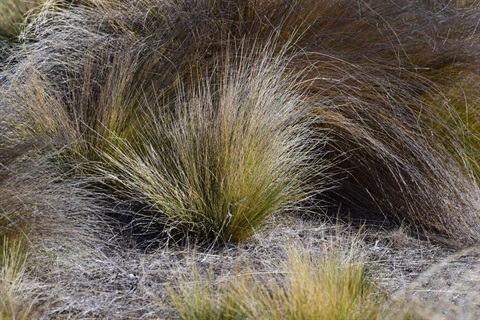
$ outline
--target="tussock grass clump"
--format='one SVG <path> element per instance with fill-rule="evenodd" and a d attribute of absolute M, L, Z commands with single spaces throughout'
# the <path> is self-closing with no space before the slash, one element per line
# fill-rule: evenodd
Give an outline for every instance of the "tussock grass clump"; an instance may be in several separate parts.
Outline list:
<path fill-rule="evenodd" d="M 111 43 L 122 46 L 126 52 L 112 54 L 110 44 L 99 43 L 100 50 L 89 41 L 85 45 L 91 47 L 92 56 L 85 56 L 83 65 L 69 64 L 60 74 L 64 73 L 66 85 L 51 77 L 51 73 L 61 67 L 54 62 L 37 67 L 25 65 L 24 77 L 34 67 L 44 82 L 54 84 L 46 90 L 37 89 L 29 100 L 38 93 L 50 92 L 55 99 L 42 101 L 36 109 L 39 115 L 52 106 L 56 116 L 38 124 L 44 132 L 58 134 L 71 143 L 69 156 L 82 165 L 81 175 L 91 175 L 119 197 L 140 201 L 152 209 L 137 214 L 137 222 L 147 225 L 153 220 L 165 226 L 168 233 L 194 234 L 200 241 L 240 241 L 252 234 L 270 214 L 287 209 L 307 195 L 307 177 L 305 168 L 310 158 L 309 150 L 315 143 L 309 127 L 308 106 L 300 90 L 295 91 L 295 75 L 288 75 L 282 55 L 273 44 L 257 45 L 253 42 L 232 40 L 233 46 L 227 45 L 213 54 L 209 63 L 200 61 L 198 66 L 188 62 L 213 44 L 199 42 L 189 55 L 164 40 L 158 44 L 148 38 L 137 43 L 127 31 L 146 32 L 125 17 L 114 30 L 107 21 L 104 30 L 110 32 Z M 86 32 L 72 24 L 80 13 L 97 15 L 114 9 L 91 4 L 99 12 L 84 7 L 70 13 L 66 11 L 64 18 L 71 19 L 66 27 L 76 32 Z M 152 11 L 165 27 L 160 34 L 151 34 L 156 39 L 172 36 L 169 31 L 178 27 L 160 13 Z M 64 12 L 47 11 L 38 16 L 38 26 L 51 23 L 50 19 Z M 118 13 L 126 16 L 130 11 L 119 5 Z M 185 38 L 193 37 L 189 30 L 185 30 Z M 157 3 L 165 11 L 170 5 Z M 36 51 L 32 51 L 33 59 L 39 58 Z M 318 159 L 317 172 L 323 170 Z M 99 33 L 99 40 L 107 37 Z M 63 118 L 65 109 L 69 118 Z M 105 59 L 112 59 L 104 66 Z"/>
<path fill-rule="evenodd" d="M 115 315 L 111 308 L 136 299 L 130 288 L 146 289 L 144 280 L 159 268 L 153 261 L 145 272 L 143 262 L 112 266 L 106 254 L 108 245 L 115 242 L 118 230 L 103 221 L 107 215 L 138 225 L 142 233 L 196 240 L 203 243 L 240 242 L 260 230 L 271 215 L 298 211 L 324 215 L 326 211 L 349 219 L 388 222 L 463 245 L 477 243 L 480 239 L 478 90 L 480 69 L 479 1 L 290 0 L 200 0 L 178 1 L 154 0 L 51 0 L 31 15 L 18 36 L 23 2 L 4 1 L 0 4 L 19 11 L 0 21 L 0 30 L 20 41 L 1 53 L 10 57 L 0 71 L 0 234 L 3 239 L 0 292 L 1 317 L 29 317 L 30 305 L 21 297 L 25 255 L 16 239 L 28 239 L 30 272 L 42 275 L 45 283 L 59 289 L 45 298 L 66 303 L 51 313 L 98 317 L 97 311 Z M 378 305 L 382 298 L 366 275 L 365 262 L 328 254 L 320 260 L 293 250 L 281 272 L 250 274 L 243 272 L 225 282 L 193 272 L 194 283 L 182 282 L 170 292 L 172 302 L 182 318 L 265 318 L 374 319 L 381 316 Z M 71 289 L 72 284 L 84 283 L 77 293 L 108 299 L 103 290 L 114 290 L 115 300 L 99 308 L 95 299 L 85 304 Z M 314 244 L 322 243 L 318 228 L 309 232 Z M 129 293 L 118 299 L 118 284 Z M 181 259 L 181 253 L 169 252 L 166 256 Z M 140 280 L 131 270 L 141 270 Z"/>
<path fill-rule="evenodd" d="M 294 84 L 283 77 L 284 67 L 281 60 L 273 58 L 267 51 L 262 51 L 263 58 L 257 61 L 248 56 L 237 62 L 226 62 L 217 80 L 203 79 L 190 92 L 178 91 L 176 100 L 161 105 L 161 100 L 150 106 L 147 101 L 138 101 L 147 105 L 139 108 L 143 113 L 133 117 L 130 110 L 123 111 L 121 103 L 113 105 L 108 115 L 118 121 L 104 122 L 107 131 L 98 139 L 104 139 L 93 151 L 98 152 L 99 162 L 96 166 L 101 176 L 110 179 L 118 193 L 129 198 L 144 200 L 152 206 L 149 214 L 138 214 L 139 218 L 147 221 L 152 219 L 166 226 L 169 232 L 193 235 L 200 240 L 237 242 L 247 238 L 261 226 L 270 214 L 287 209 L 307 195 L 307 175 L 305 169 L 313 143 L 307 117 L 309 111 L 302 95 L 292 91 Z M 118 123 L 127 118 L 132 121 L 119 131 Z M 318 162 L 319 173 L 323 170 Z"/>
<path fill-rule="evenodd" d="M 101 226 L 100 220 L 98 226 L 87 225 L 89 213 L 99 209 L 96 201 L 92 201 L 93 193 L 84 189 L 82 180 L 73 181 L 65 179 L 64 167 L 60 157 L 62 150 L 73 138 L 69 133 L 70 127 L 63 107 L 49 90 L 49 86 L 33 70 L 27 82 L 13 81 L 2 87 L 2 96 L 0 100 L 0 110 L 2 114 L 0 131 L 3 137 L 0 143 L 0 191 L 4 195 L 0 200 L 0 228 L 3 233 L 28 235 L 32 242 L 42 241 L 48 238 L 61 238 L 67 234 L 72 235 L 79 226 L 79 215 L 84 227 L 76 230 L 82 232 L 91 233 Z M 87 243 L 90 237 L 81 236 Z"/>
<path fill-rule="evenodd" d="M 251 273 L 247 272 L 233 275 L 224 282 L 213 279 L 211 275 L 206 278 L 202 278 L 197 271 L 193 271 L 191 281 L 182 280 L 175 289 L 170 289 L 170 295 L 174 306 L 182 319 L 345 319 L 377 319 L 380 313 L 381 305 L 381 299 L 373 282 L 366 277 L 366 267 L 362 261 L 354 261 L 352 257 L 348 258 L 342 258 L 335 254 L 328 254 L 317 260 L 304 253 L 292 249 L 287 256 L 287 263 L 281 271 L 273 274 Z"/>
<path fill-rule="evenodd" d="M 336 215 L 339 207 L 349 219 L 385 220 L 395 223 L 407 222 L 422 233 L 434 233 L 468 242 L 478 240 L 478 189 L 465 162 L 462 138 L 449 131 L 462 123 L 452 123 L 452 106 L 442 93 L 464 76 L 464 71 L 477 70 L 478 48 L 475 13 L 469 8 L 463 9 L 452 4 L 445 6 L 444 11 L 426 8 L 416 1 L 394 6 L 389 2 L 368 1 L 359 4 L 358 10 L 353 10 L 351 3 L 336 4 L 323 12 L 330 19 L 317 19 L 299 42 L 305 46 L 307 54 L 293 64 L 302 67 L 302 58 L 314 67 L 307 75 L 309 91 L 317 108 L 315 112 L 319 117 L 318 128 L 331 128 L 332 140 L 327 148 L 330 159 L 341 159 L 336 167 L 338 186 L 323 197 L 333 203 L 332 210 Z M 440 97 L 436 102 L 427 101 L 431 96 Z M 435 128 L 446 128 L 440 135 Z M 441 23 L 429 23 L 437 19 L 443 19 Z M 450 148 L 444 148 L 447 140 Z M 446 39 L 441 44 L 437 39 Z"/>

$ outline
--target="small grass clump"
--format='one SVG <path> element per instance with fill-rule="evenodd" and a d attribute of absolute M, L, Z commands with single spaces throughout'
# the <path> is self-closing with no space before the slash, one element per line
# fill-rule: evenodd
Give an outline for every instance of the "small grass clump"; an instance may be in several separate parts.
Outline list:
<path fill-rule="evenodd" d="M 351 258 L 341 258 L 333 254 L 329 254 L 317 260 L 305 253 L 293 250 L 287 254 L 287 263 L 284 270 L 273 274 L 245 273 L 232 276 L 226 283 L 214 280 L 210 275 L 206 280 L 201 278 L 197 271 L 193 271 L 193 281 L 189 282 L 185 281 L 180 282 L 176 288 L 170 290 L 172 304 L 177 310 L 181 319 L 376 319 L 380 314 L 382 298 L 372 281 L 368 279 L 366 268 L 363 261 L 355 261 Z"/>
<path fill-rule="evenodd" d="M 27 284 L 22 282 L 22 277 L 25 271 L 28 252 L 26 241 L 22 237 L 16 238 L 11 238 L 4 236 L 0 242 L 0 319 L 30 319 L 32 315 L 32 311 L 33 301 L 28 301 L 28 294 L 26 294 L 26 288 L 24 288 Z"/>

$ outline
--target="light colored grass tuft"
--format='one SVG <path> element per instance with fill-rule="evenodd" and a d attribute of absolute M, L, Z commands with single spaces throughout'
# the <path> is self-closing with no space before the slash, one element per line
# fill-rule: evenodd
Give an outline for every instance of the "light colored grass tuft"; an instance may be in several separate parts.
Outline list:
<path fill-rule="evenodd" d="M 1 242 L 0 253 L 0 319 L 30 319 L 32 315 L 33 300 L 28 302 L 28 294 L 26 294 L 22 277 L 25 271 L 28 252 L 27 246 L 25 240 L 12 238 L 11 239 L 4 236 Z"/>
<path fill-rule="evenodd" d="M 225 283 L 216 281 L 210 276 L 202 280 L 198 272 L 193 269 L 193 282 L 181 281 L 176 289 L 169 289 L 172 302 L 182 319 L 344 319 L 376 319 L 380 313 L 382 299 L 372 281 L 366 277 L 366 268 L 362 260 L 355 261 L 352 257 L 345 259 L 331 253 L 319 259 L 313 259 L 308 253 L 292 250 L 287 255 L 287 263 L 283 271 L 277 274 L 251 274 L 247 272 L 233 276 Z"/>

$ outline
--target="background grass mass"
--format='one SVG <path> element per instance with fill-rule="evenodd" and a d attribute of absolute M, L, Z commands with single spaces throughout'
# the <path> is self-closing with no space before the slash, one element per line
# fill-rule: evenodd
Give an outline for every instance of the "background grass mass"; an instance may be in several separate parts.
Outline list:
<path fill-rule="evenodd" d="M 2 317 L 10 318 L 25 311 L 25 316 L 46 317 L 69 312 L 80 318 L 90 316 L 88 303 L 80 307 L 73 295 L 69 301 L 61 284 L 49 298 L 42 294 L 34 275 L 51 274 L 68 283 L 62 270 L 78 268 L 88 275 L 99 260 L 109 265 L 108 252 L 131 243 L 130 255 L 141 246 L 173 251 L 192 246 L 202 251 L 257 241 L 282 218 L 291 219 L 292 226 L 307 218 L 320 224 L 329 219 L 394 228 L 423 239 L 434 239 L 458 247 L 478 245 L 480 232 L 478 91 L 480 72 L 480 1 L 473 1 L 288 0 L 167 0 L 80 0 L 14 1 L 0 0 L 0 222 L 2 269 L 9 272 L 13 261 L 22 262 L 18 278 L 30 283 L 33 294 L 26 310 L 16 311 L 16 281 L 5 273 L 1 278 Z M 307 253 L 296 253 L 301 269 L 301 279 L 276 277 L 252 298 L 246 287 L 259 285 L 259 278 L 237 277 L 226 290 L 204 298 L 207 305 L 221 299 L 227 311 L 214 317 L 279 318 L 274 312 L 292 313 L 291 317 L 317 318 L 317 311 L 299 307 L 310 296 L 330 298 L 324 288 L 301 293 L 293 289 L 294 281 L 305 281 L 306 290 L 326 267 L 332 269 L 333 291 L 352 287 L 348 279 L 359 271 L 327 254 L 321 266 L 310 261 Z M 377 308 L 377 294 L 363 296 L 363 289 L 342 305 L 352 318 L 366 310 L 370 318 L 388 317 Z M 182 318 L 192 317 L 188 299 L 212 290 L 200 286 L 192 292 L 172 291 L 172 301 Z M 26 261 L 21 252 L 18 240 L 25 241 Z M 164 290 L 159 299 L 169 304 Z M 373 308 L 362 309 L 355 300 Z M 80 264 L 80 252 L 88 257 Z M 54 260 L 62 267 L 50 268 Z M 296 306 L 284 301 L 301 301 Z"/>

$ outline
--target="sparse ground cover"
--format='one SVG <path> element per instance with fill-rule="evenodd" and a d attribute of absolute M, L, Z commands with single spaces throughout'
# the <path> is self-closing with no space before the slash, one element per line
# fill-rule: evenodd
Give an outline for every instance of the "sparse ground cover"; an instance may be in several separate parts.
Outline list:
<path fill-rule="evenodd" d="M 74 250 L 66 248 L 53 248 L 42 253 L 55 260 L 55 264 L 49 264 L 46 272 L 34 281 L 27 279 L 41 313 L 39 318 L 58 318 L 67 317 L 79 319 L 93 318 L 146 319 L 176 319 L 180 318 L 170 299 L 169 292 L 180 284 L 189 289 L 199 287 L 210 278 L 214 287 L 238 281 L 240 277 L 256 276 L 273 286 L 286 275 L 286 264 L 288 253 L 292 248 L 302 248 L 302 254 L 307 254 L 318 262 L 331 254 L 343 254 L 342 259 L 353 259 L 358 267 L 365 260 L 367 280 L 376 286 L 374 295 L 364 298 L 375 298 L 370 302 L 380 309 L 377 319 L 402 319 L 409 314 L 415 315 L 414 319 L 475 319 L 479 315 L 476 302 L 478 285 L 477 268 L 478 255 L 470 252 L 461 256 L 455 255 L 455 250 L 407 236 L 401 246 L 393 245 L 394 234 L 391 230 L 371 230 L 365 233 L 345 227 L 317 221 L 305 221 L 300 218 L 276 221 L 275 227 L 240 244 L 207 250 L 193 247 L 159 248 L 146 253 L 142 250 L 134 249 L 125 243 L 92 249 Z M 193 269 L 203 276 L 195 280 Z M 202 303 L 208 302 L 208 296 L 203 296 Z M 251 286 L 250 296 L 256 294 Z M 306 284 L 317 286 L 317 282 Z M 428 284 L 434 279 L 435 285 Z M 213 288 L 203 288 L 204 292 Z M 313 267 L 312 272 L 319 271 Z"/>
<path fill-rule="evenodd" d="M 276 1 L 51 0 L 45 1 L 0 1 L 0 106 L 0 319 L 36 318 L 193 319 L 474 319 L 480 318 L 478 264 L 480 231 L 478 145 L 480 30 L 480 3 L 476 1 L 295 1 Z"/>

